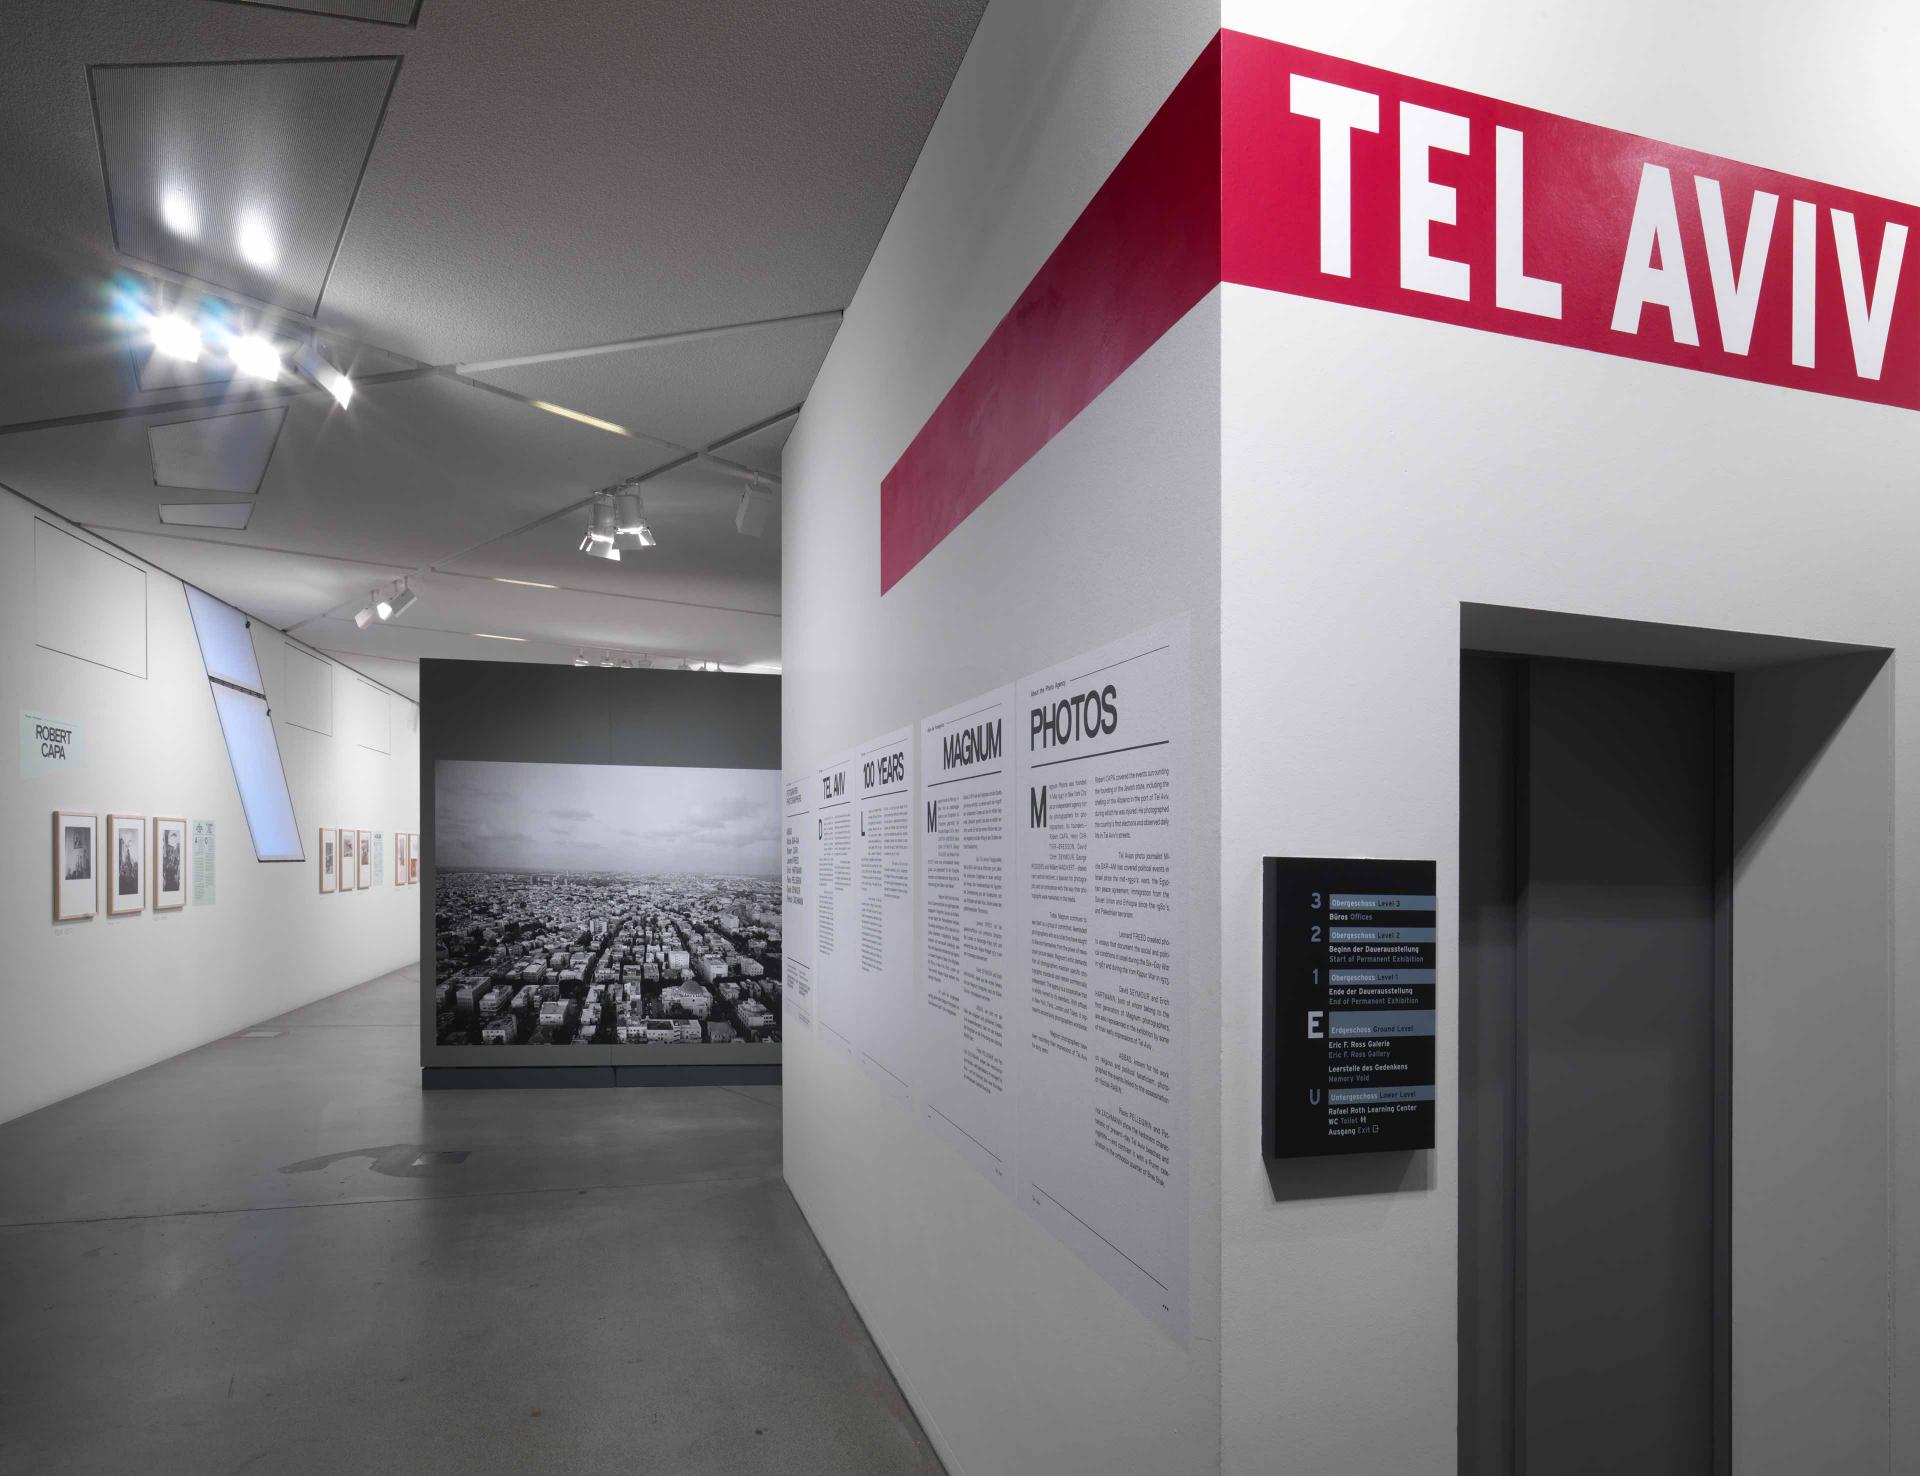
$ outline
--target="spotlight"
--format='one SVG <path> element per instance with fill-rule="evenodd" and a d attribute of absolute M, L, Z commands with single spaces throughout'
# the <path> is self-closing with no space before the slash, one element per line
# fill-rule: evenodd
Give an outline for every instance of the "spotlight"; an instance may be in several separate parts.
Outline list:
<path fill-rule="evenodd" d="M 393 598 L 389 595 L 384 595 L 377 598 L 375 604 L 375 612 L 380 620 L 384 622 L 390 619 L 394 611 Z"/>
<path fill-rule="evenodd" d="M 609 652 L 603 658 L 600 664 L 604 669 L 613 669 L 615 665 L 615 661 L 613 655 Z"/>
<path fill-rule="evenodd" d="M 160 203 L 162 223 L 175 235 L 189 241 L 198 239 L 200 227 L 198 214 L 191 199 L 182 191 L 176 188 L 169 188 L 162 192 Z"/>
<path fill-rule="evenodd" d="M 639 487 L 625 487 L 614 499 L 614 515 L 613 532 L 618 548 L 652 548 L 656 542 L 652 529 L 647 526 L 647 504 L 641 500 Z M 617 541 L 623 538 L 631 541 L 622 543 Z"/>
<path fill-rule="evenodd" d="M 577 667 L 586 667 L 590 665 L 590 661 L 584 650 L 577 650 L 572 664 Z"/>
<path fill-rule="evenodd" d="M 619 537 L 615 505 L 611 499 L 597 496 L 591 506 L 588 530 L 580 545 L 580 551 L 589 555 L 618 562 L 621 556 L 620 549 L 616 544 Z"/>
<path fill-rule="evenodd" d="M 773 495 L 771 491 L 762 487 L 757 483 L 749 483 L 744 490 L 734 519 L 737 532 L 744 536 L 756 538 L 762 536 L 773 505 Z"/>
<path fill-rule="evenodd" d="M 634 669 L 634 663 L 631 657 L 623 657 L 620 662 L 621 669 L 630 670 Z"/>
<path fill-rule="evenodd" d="M 403 580 L 397 593 L 391 600 L 383 619 L 392 619 L 406 612 L 418 599 L 416 592 L 412 591 L 409 583 Z"/>
<path fill-rule="evenodd" d="M 260 271 L 271 271 L 277 264 L 277 248 L 272 232 L 264 220 L 256 214 L 249 214 L 242 219 L 237 232 L 237 247 L 244 261 Z"/>
<path fill-rule="evenodd" d="M 375 603 L 370 603 L 355 614 L 354 621 L 357 627 L 364 629 L 373 621 L 377 613 Z"/>
<path fill-rule="evenodd" d="M 327 360 L 316 343 L 310 343 L 299 353 L 298 367 L 321 388 L 327 391 L 343 410 L 349 407 L 354 392 L 354 385 L 350 377 Z"/>
<path fill-rule="evenodd" d="M 199 330 L 184 317 L 176 313 L 152 316 L 147 323 L 149 338 L 157 354 L 189 363 L 198 362 L 203 346 Z"/>
<path fill-rule="evenodd" d="M 229 343 L 227 352 L 236 370 L 241 374 L 269 382 L 277 382 L 282 369 L 281 357 L 277 348 L 264 337 L 255 334 L 235 338 Z"/>
<path fill-rule="evenodd" d="M 657 542 L 646 522 L 642 495 L 636 487 L 627 487 L 616 495 L 615 546 L 622 549 L 637 549 L 655 547 Z"/>

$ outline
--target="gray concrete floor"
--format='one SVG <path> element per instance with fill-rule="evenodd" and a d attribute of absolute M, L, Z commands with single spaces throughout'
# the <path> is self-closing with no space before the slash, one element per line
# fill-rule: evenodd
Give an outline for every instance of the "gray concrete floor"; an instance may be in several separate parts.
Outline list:
<path fill-rule="evenodd" d="M 778 1087 L 421 1092 L 416 975 L 407 969 L 268 1022 L 269 1038 L 228 1038 L 0 1127 L 0 1471 L 46 1473 L 594 1473 L 938 1476 L 941 1467 L 781 1180 Z"/>

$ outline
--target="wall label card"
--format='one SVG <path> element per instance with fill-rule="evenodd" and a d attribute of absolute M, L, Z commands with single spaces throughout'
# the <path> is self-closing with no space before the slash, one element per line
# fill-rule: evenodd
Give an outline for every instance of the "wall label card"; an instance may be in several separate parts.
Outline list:
<path fill-rule="evenodd" d="M 210 820 L 194 820 L 192 824 L 193 861 L 191 870 L 192 884 L 192 905 L 199 906 L 212 905 L 216 899 L 215 876 L 215 823 Z"/>
<path fill-rule="evenodd" d="M 74 772 L 82 767 L 81 727 L 76 721 L 23 710 L 20 714 L 21 764 L 22 778 L 34 778 L 42 775 Z"/>
<path fill-rule="evenodd" d="M 1430 1149 L 1434 1146 L 1437 897 L 1435 862 L 1269 856 L 1264 863 L 1268 1152 L 1274 1159 Z"/>
<path fill-rule="evenodd" d="M 1008 685 L 924 720 L 920 729 L 921 794 L 919 892 L 921 963 L 916 1003 L 921 1033 L 920 1103 L 922 1119 L 930 1129 L 1008 1196 L 1016 1194 L 1014 1151 L 1017 1076 L 1010 1075 L 1007 1058 L 1024 984 L 1010 965 L 1018 933 L 1012 892 L 1017 831 L 1015 688 Z"/>

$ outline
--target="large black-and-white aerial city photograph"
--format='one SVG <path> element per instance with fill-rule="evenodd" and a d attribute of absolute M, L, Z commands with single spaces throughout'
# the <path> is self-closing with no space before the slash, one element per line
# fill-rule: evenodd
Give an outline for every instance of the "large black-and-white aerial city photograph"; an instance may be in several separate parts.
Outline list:
<path fill-rule="evenodd" d="M 439 760 L 435 765 L 436 1040 L 442 1045 L 723 1045 L 781 1039 L 780 779 L 777 770 L 608 766 Z"/>

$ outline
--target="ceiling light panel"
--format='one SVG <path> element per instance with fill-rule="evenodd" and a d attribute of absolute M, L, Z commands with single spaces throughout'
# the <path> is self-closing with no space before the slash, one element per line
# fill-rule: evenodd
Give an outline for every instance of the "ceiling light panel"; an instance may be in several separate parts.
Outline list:
<path fill-rule="evenodd" d="M 255 506 L 252 501 L 210 503 L 160 504 L 159 519 L 165 525 L 242 530 L 246 528 Z"/>
<path fill-rule="evenodd" d="M 359 20 L 395 26 L 412 26 L 417 20 L 422 0 L 235 0 L 235 2 L 267 9 L 301 12 L 314 15 Z"/>
<path fill-rule="evenodd" d="M 154 484 L 158 486 L 247 495 L 256 495 L 265 474 L 286 414 L 284 405 L 153 426 L 147 432 Z"/>
<path fill-rule="evenodd" d="M 214 65 L 100 65 L 90 69 L 115 244 L 122 253 L 228 290 L 309 316 L 315 314 L 399 65 L 394 56 Z"/>

